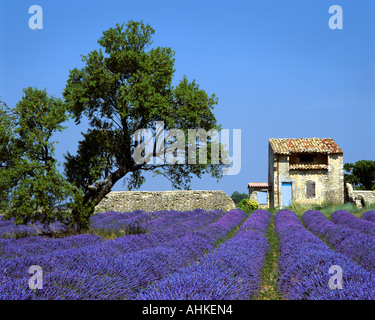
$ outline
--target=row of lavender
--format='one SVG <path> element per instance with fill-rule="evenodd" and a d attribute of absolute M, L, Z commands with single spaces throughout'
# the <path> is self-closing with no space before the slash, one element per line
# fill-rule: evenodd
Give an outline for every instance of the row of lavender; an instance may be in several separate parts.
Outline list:
<path fill-rule="evenodd" d="M 216 241 L 223 238 L 247 216 L 242 210 L 232 210 L 222 215 L 215 221 L 197 231 L 185 231 L 181 237 L 168 239 L 168 232 L 159 234 L 165 241 L 159 241 L 148 247 L 138 246 L 129 250 L 129 243 L 124 239 L 136 237 L 127 236 L 81 247 L 60 249 L 37 255 L 25 255 L 21 257 L 0 259 L 0 264 L 2 268 L 0 275 L 0 299 L 134 299 L 138 292 L 152 282 L 157 281 L 193 262 L 200 258 L 205 252 L 209 252 L 214 248 Z M 29 277 L 26 270 L 32 265 L 40 265 L 43 270 L 43 289 L 34 291 L 29 289 L 28 285 Z M 195 221 L 194 226 L 199 221 L 204 221 L 203 217 Z M 173 237 L 172 229 L 169 236 Z M 212 218 L 217 217 L 212 213 Z M 147 237 L 147 235 L 137 235 L 140 236 Z"/>
<path fill-rule="evenodd" d="M 343 210 L 338 210 L 331 215 L 331 222 L 319 211 L 308 210 L 302 217 L 303 222 L 308 229 L 318 236 L 323 237 L 327 243 L 337 251 L 343 253 L 355 262 L 371 272 L 375 272 L 375 237 L 374 239 L 375 224 L 369 221 L 360 219 L 348 212 Z M 370 217 L 375 214 L 375 211 L 364 213 L 363 217 Z"/>
<path fill-rule="evenodd" d="M 344 210 L 339 210 L 334 212 L 331 216 L 331 220 L 335 223 L 341 225 L 349 227 L 370 235 L 375 236 L 375 223 L 373 223 L 375 215 L 375 211 L 368 211 L 363 214 L 360 219 L 356 217 L 350 213 Z"/>
<path fill-rule="evenodd" d="M 102 238 L 91 234 L 66 237 L 58 239 L 53 239 L 46 236 L 39 236 L 44 227 L 38 224 L 17 226 L 11 221 L 0 220 L 0 229 L 3 235 L 8 235 L 18 233 L 23 230 L 25 236 L 20 238 L 8 237 L 0 238 L 0 257 L 5 258 L 20 257 L 31 254 L 36 255 L 42 254 L 56 250 L 62 250 L 72 248 L 76 248 L 96 244 L 102 241 Z M 91 219 L 94 223 L 94 228 L 105 228 L 113 218 L 118 218 L 120 224 L 127 226 L 135 222 L 144 224 L 153 219 L 157 219 L 155 215 L 141 211 L 136 211 L 132 213 L 125 213 L 107 212 L 92 217 Z M 59 228 L 56 224 L 54 230 Z M 102 224 L 97 222 L 102 220 Z"/>
<path fill-rule="evenodd" d="M 91 231 L 103 231 L 110 230 L 116 232 L 136 223 L 144 223 L 159 217 L 165 214 L 165 211 L 153 212 L 148 213 L 141 210 L 136 210 L 136 211 L 128 213 L 107 212 L 91 216 L 90 221 L 90 227 Z M 30 223 L 26 225 L 16 225 L 13 219 L 7 220 L 3 219 L 0 215 L 0 238 L 18 238 L 39 235 L 44 232 L 53 231 L 58 232 L 64 229 L 59 223 L 53 223 L 48 226 L 44 226 L 40 223 Z"/>
<path fill-rule="evenodd" d="M 189 231 L 199 230 L 220 217 L 224 213 L 220 210 L 206 211 L 198 209 L 190 212 L 162 211 L 160 212 L 147 213 L 142 211 L 136 211 L 133 213 L 125 213 L 107 212 L 96 216 L 95 220 L 104 222 L 101 224 L 96 222 L 95 227 L 99 228 L 106 227 L 112 223 L 109 223 L 117 217 L 123 226 L 132 224 L 135 221 L 141 223 L 141 227 L 147 230 L 147 234 L 130 235 L 125 237 L 120 237 L 110 241 L 105 241 L 101 237 L 90 234 L 73 236 L 56 239 L 45 237 L 28 237 L 17 239 L 0 239 L 0 258 L 22 257 L 30 254 L 34 256 L 44 254 L 58 250 L 62 250 L 85 247 L 93 245 L 97 247 L 103 247 L 103 251 L 108 251 L 110 247 L 115 250 L 119 246 L 123 251 L 125 247 L 129 251 L 153 246 L 159 242 L 178 237 Z M 120 222 L 116 223 L 120 226 Z"/>
<path fill-rule="evenodd" d="M 208 254 L 204 256 L 195 263 L 180 269 L 164 278 L 158 281 L 153 282 L 152 285 L 140 291 L 135 298 L 142 300 L 180 300 L 184 299 L 195 300 L 242 300 L 256 297 L 259 289 L 260 276 L 268 246 L 266 235 L 267 228 L 270 223 L 271 215 L 268 211 L 262 210 L 257 210 L 242 224 L 235 236 L 217 247 Z"/>
<path fill-rule="evenodd" d="M 275 214 L 275 227 L 280 239 L 279 274 L 279 288 L 286 298 L 291 299 L 303 299 L 312 300 L 317 299 L 321 300 L 326 299 L 332 300 L 375 299 L 375 275 L 356 263 L 345 254 L 336 251 L 331 248 L 323 241 L 304 227 L 296 214 L 289 210 L 282 210 Z M 316 212 L 308 211 L 303 215 L 303 220 L 306 225 L 320 235 L 319 230 L 324 227 L 318 220 L 321 222 L 322 215 L 317 214 Z M 335 272 L 337 272 L 342 269 L 342 282 L 338 285 L 339 278 L 333 277 Z M 338 236 L 335 243 L 341 243 L 345 237 L 341 238 Z M 326 228 L 326 230 L 332 230 L 332 225 Z M 331 283 L 332 280 L 336 281 L 336 285 Z M 334 235 L 328 231 L 327 234 Z"/>

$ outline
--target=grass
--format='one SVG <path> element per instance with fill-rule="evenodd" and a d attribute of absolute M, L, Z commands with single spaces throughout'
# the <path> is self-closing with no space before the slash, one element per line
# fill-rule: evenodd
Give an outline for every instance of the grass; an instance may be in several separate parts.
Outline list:
<path fill-rule="evenodd" d="M 337 210 L 345 210 L 351 213 L 357 217 L 360 218 L 363 213 L 367 211 L 375 210 L 375 205 L 371 205 L 366 207 L 359 208 L 354 205 L 351 203 L 345 203 L 347 204 L 336 206 L 332 205 L 330 206 L 323 207 L 320 211 L 328 217 L 330 217 L 332 213 L 336 211 Z"/>
<path fill-rule="evenodd" d="M 280 253 L 279 248 L 279 238 L 275 230 L 274 219 L 274 215 L 272 215 L 270 224 L 267 229 L 267 238 L 269 243 L 269 247 L 266 254 L 265 258 L 264 265 L 261 272 L 261 283 L 259 293 L 257 300 L 282 300 L 283 298 L 282 294 L 278 291 L 278 279 L 279 275 L 277 262 Z"/>

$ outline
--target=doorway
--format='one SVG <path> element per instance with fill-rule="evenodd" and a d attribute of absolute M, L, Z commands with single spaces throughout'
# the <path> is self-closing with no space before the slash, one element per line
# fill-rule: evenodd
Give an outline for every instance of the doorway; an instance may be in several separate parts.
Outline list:
<path fill-rule="evenodd" d="M 290 182 L 283 182 L 282 185 L 282 205 L 283 207 L 287 207 L 291 205 L 292 201 L 292 183 Z"/>

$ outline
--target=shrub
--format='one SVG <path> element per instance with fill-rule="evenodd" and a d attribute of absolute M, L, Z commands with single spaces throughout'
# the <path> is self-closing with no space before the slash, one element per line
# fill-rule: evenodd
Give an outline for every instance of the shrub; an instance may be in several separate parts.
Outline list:
<path fill-rule="evenodd" d="M 250 201 L 250 205 L 252 209 L 252 210 L 256 210 L 259 209 L 259 203 L 257 201 L 253 200 Z"/>
<path fill-rule="evenodd" d="M 240 201 L 238 205 L 238 208 L 245 211 L 254 210 L 255 210 L 259 209 L 259 205 L 257 201 L 253 200 L 250 201 L 249 199 L 244 199 Z"/>

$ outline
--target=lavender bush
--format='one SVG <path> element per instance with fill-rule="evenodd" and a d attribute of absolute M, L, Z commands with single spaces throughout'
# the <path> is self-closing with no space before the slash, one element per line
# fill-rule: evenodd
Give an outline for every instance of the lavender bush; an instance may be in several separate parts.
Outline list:
<path fill-rule="evenodd" d="M 154 246 L 162 242 L 181 237 L 190 231 L 198 231 L 207 226 L 222 215 L 222 210 L 205 211 L 203 210 L 194 210 L 190 212 L 173 212 L 169 211 L 154 213 L 151 214 L 159 217 L 143 223 L 142 227 L 146 228 L 150 232 L 147 234 L 139 234 L 122 237 L 107 241 L 103 241 L 101 237 L 90 235 L 79 235 L 55 239 L 47 237 L 30 237 L 8 240 L 0 239 L 0 257 L 6 258 L 19 257 L 30 254 L 37 255 L 45 254 L 57 250 L 62 250 L 82 247 L 85 246 L 95 245 L 97 250 L 103 251 L 103 254 L 111 252 L 115 253 L 119 249 L 123 252 L 128 252 L 143 249 Z M 98 215 L 98 218 L 102 223 L 97 222 L 97 227 L 108 226 L 108 220 L 105 216 L 113 216 L 113 212 Z M 132 219 L 139 217 L 136 213 Z M 123 215 L 116 212 L 115 215 Z M 165 218 L 170 216 L 170 220 Z M 152 224 L 150 228 L 148 224 Z"/>
<path fill-rule="evenodd" d="M 148 212 L 137 210 L 130 212 L 122 213 L 111 211 L 94 215 L 90 217 L 90 228 L 89 232 L 103 235 L 112 234 L 119 236 L 129 234 L 132 228 L 139 228 L 139 232 L 133 232 L 137 233 L 158 231 L 178 225 L 189 220 L 194 224 L 193 220 L 198 221 L 202 219 L 211 221 L 223 214 L 223 210 L 217 210 L 207 211 L 200 209 L 196 209 L 188 212 L 166 211 Z M 43 234 L 43 232 L 52 231 L 57 232 L 65 230 L 59 223 L 51 224 L 47 230 L 41 224 L 17 225 L 11 220 L 2 220 L 0 216 L 0 238 L 14 239 Z"/>
<path fill-rule="evenodd" d="M 315 235 L 323 237 L 327 242 L 339 252 L 343 253 L 355 262 L 370 271 L 375 271 L 375 254 L 374 250 L 375 246 L 375 238 L 356 229 L 352 229 L 344 224 L 336 224 L 326 218 L 321 212 L 310 210 L 305 212 L 302 218 L 303 222 L 307 228 L 315 234 Z"/>
<path fill-rule="evenodd" d="M 374 275 L 352 261 L 342 253 L 337 253 L 329 247 L 321 240 L 310 232 L 303 226 L 295 213 L 290 210 L 281 210 L 275 214 L 275 227 L 280 239 L 280 245 L 279 268 L 280 275 L 279 280 L 279 287 L 285 297 L 289 299 L 296 300 L 306 299 L 309 300 L 330 300 L 375 299 L 375 280 Z M 339 265 L 343 271 L 343 289 L 331 289 L 329 286 L 329 281 L 332 275 L 329 272 L 329 267 Z"/>
<path fill-rule="evenodd" d="M 238 210 L 232 210 L 223 215 L 216 221 L 198 231 L 188 232 L 184 236 L 159 243 L 151 247 L 130 252 L 119 243 L 113 245 L 119 238 L 81 247 L 62 250 L 58 249 L 41 255 L 23 255 L 22 257 L 0 258 L 0 299 L 132 299 L 139 290 L 152 282 L 158 280 L 196 260 L 205 253 L 213 249 L 215 242 L 226 234 L 246 217 L 245 212 Z M 38 265 L 43 268 L 44 276 L 43 289 L 34 291 L 28 288 L 29 276 L 26 271 L 32 265 Z"/>
<path fill-rule="evenodd" d="M 259 288 L 261 268 L 263 268 L 264 258 L 268 248 L 268 243 L 266 237 L 266 230 L 270 222 L 271 215 L 268 211 L 262 210 L 257 210 L 243 223 L 234 237 L 222 244 L 195 263 L 180 269 L 164 278 L 158 281 L 153 282 L 152 285 L 142 290 L 136 295 L 136 299 L 145 300 L 153 299 L 178 300 L 186 299 L 205 300 L 221 300 L 246 299 L 256 296 Z"/>
<path fill-rule="evenodd" d="M 115 254 L 119 249 L 121 253 L 132 252 L 143 249 L 155 247 L 161 243 L 182 237 L 190 232 L 202 230 L 215 220 L 219 218 L 223 214 L 222 210 L 205 211 L 200 209 L 187 212 L 174 212 L 166 211 L 162 216 L 160 213 L 159 217 L 142 225 L 148 232 L 147 234 L 127 235 L 129 236 L 120 237 L 106 242 L 101 245 L 101 249 L 97 245 L 97 249 L 102 251 L 104 255 L 108 254 L 110 255 Z M 166 219 L 165 215 L 171 217 L 171 220 Z M 180 215 L 178 219 L 176 217 Z"/>
<path fill-rule="evenodd" d="M 2 216 L 0 216 L 0 238 L 13 239 L 31 236 L 40 234 L 44 232 L 55 231 L 60 231 L 63 229 L 59 223 L 53 223 L 47 228 L 40 223 L 30 223 L 26 225 L 19 225 L 15 224 L 13 218 L 9 220 L 4 220 Z"/>
<path fill-rule="evenodd" d="M 346 226 L 370 235 L 375 236 L 375 223 L 366 220 L 360 219 L 356 217 L 347 211 L 343 210 L 337 210 L 331 215 L 331 219 L 334 223 Z"/>
<path fill-rule="evenodd" d="M 362 219 L 375 223 L 375 211 L 368 211 L 364 213 L 363 213 L 361 217 L 361 219 Z"/>
<path fill-rule="evenodd" d="M 140 210 L 133 211 L 135 212 L 127 213 L 107 212 L 91 216 L 90 219 L 90 231 L 95 232 L 111 231 L 116 233 L 117 232 L 135 224 L 141 224 L 156 218 L 155 214 L 145 212 Z M 46 233 L 56 232 L 57 233 L 65 230 L 63 226 L 57 222 L 58 223 L 53 223 L 48 226 L 44 226 L 40 223 L 36 223 L 25 225 L 16 225 L 13 221 L 15 219 L 5 220 L 0 216 L 0 238 L 18 238 L 39 235 Z"/>

